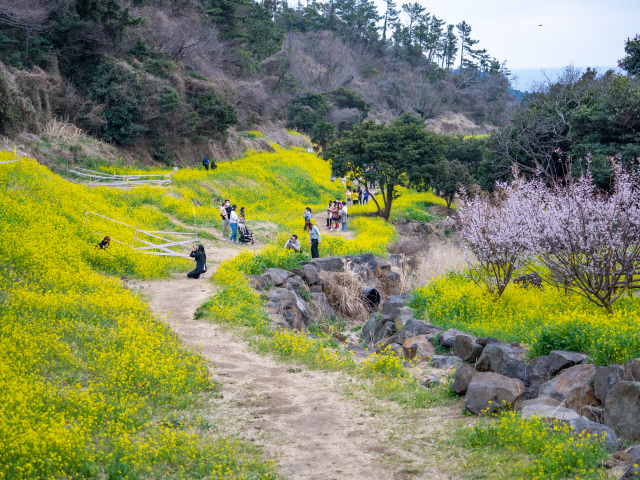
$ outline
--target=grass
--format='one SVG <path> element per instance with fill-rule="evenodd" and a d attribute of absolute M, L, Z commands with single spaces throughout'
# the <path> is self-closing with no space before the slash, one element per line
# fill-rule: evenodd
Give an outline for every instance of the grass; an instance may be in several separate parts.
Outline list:
<path fill-rule="evenodd" d="M 532 357 L 548 354 L 552 350 L 566 350 L 587 353 L 595 364 L 624 364 L 629 359 L 640 357 L 640 335 L 637 329 L 637 320 L 640 316 L 640 299 L 628 296 L 616 302 L 612 315 L 575 294 L 567 294 L 546 284 L 541 290 L 531 288 L 527 289 L 514 285 L 509 285 L 499 300 L 495 300 L 464 275 L 452 273 L 414 291 L 412 306 L 418 314 L 433 324 L 445 328 L 455 328 L 481 336 L 490 336 L 506 341 L 517 341 L 527 343 L 531 346 L 529 353 Z"/>

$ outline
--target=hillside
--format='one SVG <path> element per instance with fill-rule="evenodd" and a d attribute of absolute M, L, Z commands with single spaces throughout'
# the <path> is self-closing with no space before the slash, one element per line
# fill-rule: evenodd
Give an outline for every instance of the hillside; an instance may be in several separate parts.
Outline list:
<path fill-rule="evenodd" d="M 382 37 L 373 26 L 359 32 L 346 3 L 333 13 L 336 22 L 326 25 L 318 20 L 319 3 L 303 9 L 228 1 L 219 4 L 202 0 L 139 2 L 107 1 L 101 13 L 91 14 L 91 2 L 46 2 L 38 0 L 17 0 L 0 10 L 0 134 L 8 137 L 7 143 L 38 141 L 23 134 L 50 134 L 52 120 L 75 125 L 84 133 L 117 146 L 120 155 L 158 164 L 195 164 L 205 153 L 216 159 L 231 158 L 253 147 L 268 149 L 267 144 L 242 145 L 249 131 L 259 129 L 274 143 L 302 146 L 286 136 L 286 127 L 314 136 L 328 125 L 338 134 L 365 119 L 389 122 L 405 112 L 418 114 L 436 131 L 466 134 L 481 133 L 507 121 L 511 113 L 513 100 L 508 93 L 508 72 L 484 51 L 469 50 L 462 73 L 453 74 L 448 66 L 453 60 L 452 50 L 446 56 L 431 44 L 444 41 L 443 22 L 435 17 L 419 17 L 430 41 L 396 23 L 392 41 L 390 25 Z M 453 129 L 443 117 L 460 119 Z M 234 8 L 243 14 L 228 16 Z"/>

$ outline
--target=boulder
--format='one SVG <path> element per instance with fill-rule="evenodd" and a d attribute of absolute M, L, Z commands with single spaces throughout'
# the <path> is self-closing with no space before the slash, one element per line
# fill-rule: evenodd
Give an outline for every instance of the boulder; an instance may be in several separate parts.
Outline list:
<path fill-rule="evenodd" d="M 580 418 L 585 418 L 577 414 L 574 410 L 559 406 L 552 406 L 539 404 L 541 405 L 532 405 L 523 407 L 521 411 L 522 418 L 526 419 L 530 419 L 535 416 L 540 419 L 544 419 L 552 422 L 556 420 L 564 422 L 568 422 L 572 420 L 576 420 Z"/>
<path fill-rule="evenodd" d="M 458 395 L 462 395 L 467 393 L 468 387 L 472 380 L 474 376 L 479 373 L 468 365 L 464 363 L 457 368 L 456 373 L 455 379 L 451 387 L 451 390 Z"/>
<path fill-rule="evenodd" d="M 583 407 L 599 405 L 599 401 L 595 396 L 590 384 L 595 379 L 595 365 L 579 365 L 573 366 L 565 370 L 559 375 L 543 385 L 540 391 L 540 397 L 551 397 L 561 402 L 568 408 L 575 410 L 582 415 L 590 415 L 588 409 Z"/>
<path fill-rule="evenodd" d="M 607 365 L 609 366 L 598 367 L 595 374 L 594 391 L 594 395 L 603 403 L 605 403 L 608 392 L 615 384 L 624 379 L 625 369 L 619 365 Z"/>
<path fill-rule="evenodd" d="M 312 318 L 316 321 L 322 318 L 332 318 L 336 316 L 336 313 L 332 306 L 330 305 L 326 296 L 324 293 L 312 293 L 313 298 L 312 302 L 310 306 L 310 311 Z"/>
<path fill-rule="evenodd" d="M 409 313 L 404 313 L 394 318 L 394 322 L 398 331 L 402 330 L 405 326 L 408 321 L 413 319 L 413 314 Z"/>
<path fill-rule="evenodd" d="M 399 273 L 391 271 L 386 271 L 381 274 L 380 281 L 384 291 L 392 295 L 397 295 L 401 293 L 401 277 Z"/>
<path fill-rule="evenodd" d="M 381 340 L 375 344 L 373 348 L 378 352 L 381 351 L 393 343 L 398 343 L 397 339 L 397 335 L 393 335 L 393 336 L 388 337 Z"/>
<path fill-rule="evenodd" d="M 247 275 L 247 279 L 252 288 L 260 292 L 264 291 L 268 287 L 268 283 L 264 276 L 251 275 Z"/>
<path fill-rule="evenodd" d="M 402 345 L 396 343 L 392 343 L 386 348 L 394 352 L 397 357 L 403 358 L 404 356 L 404 351 Z"/>
<path fill-rule="evenodd" d="M 274 268 L 268 268 L 263 271 L 262 276 L 268 281 L 275 286 L 278 287 L 282 286 L 292 274 L 292 273 L 282 269 Z"/>
<path fill-rule="evenodd" d="M 523 397 L 525 399 L 529 399 L 538 397 L 540 389 L 544 383 L 548 382 L 551 378 L 550 369 L 550 356 L 541 356 L 536 358 L 526 365 L 526 377 L 524 380 L 526 391 Z"/>
<path fill-rule="evenodd" d="M 298 276 L 302 278 L 304 278 L 304 273 L 303 269 L 299 268 L 292 268 L 291 271 L 293 274 Z"/>
<path fill-rule="evenodd" d="M 493 372 L 479 372 L 474 375 L 469 384 L 465 398 L 465 406 L 467 410 L 475 414 L 488 413 L 513 404 L 524 394 L 525 390 L 522 380 L 510 378 Z"/>
<path fill-rule="evenodd" d="M 613 386 L 608 392 L 605 407 L 605 424 L 614 430 L 618 436 L 630 441 L 636 441 L 640 440 L 640 382 L 620 381 Z"/>
<path fill-rule="evenodd" d="M 373 336 L 378 318 L 379 318 L 380 314 L 376 312 L 373 312 L 365 323 L 361 331 L 362 340 L 368 343 L 373 342 Z"/>
<path fill-rule="evenodd" d="M 523 347 L 515 347 L 509 344 L 503 343 L 489 343 L 483 350 L 476 364 L 476 370 L 483 372 L 491 371 L 512 378 L 518 378 L 524 381 L 526 377 L 526 365 L 522 359 L 527 350 Z"/>
<path fill-rule="evenodd" d="M 401 315 L 407 313 L 411 313 L 409 308 L 405 304 L 406 300 L 406 296 L 396 295 L 392 295 L 387 298 L 382 304 L 381 313 L 381 319 L 388 320 L 392 320 Z"/>
<path fill-rule="evenodd" d="M 517 411 L 520 411 L 524 408 L 528 406 L 541 406 L 558 407 L 563 405 L 558 401 L 550 397 L 539 397 L 541 398 L 529 399 L 524 400 L 520 399 L 517 403 L 515 407 Z"/>
<path fill-rule="evenodd" d="M 640 382 L 640 358 L 636 358 L 628 361 L 625 365 L 624 381 Z"/>
<path fill-rule="evenodd" d="M 456 355 L 460 357 L 465 361 L 474 362 L 482 355 L 483 347 L 475 342 L 476 338 L 469 334 L 461 334 L 456 336 L 451 351 Z"/>
<path fill-rule="evenodd" d="M 625 451 L 630 457 L 633 462 L 640 464 L 640 444 L 632 446 Z"/>
<path fill-rule="evenodd" d="M 456 329 L 449 329 L 444 331 L 440 337 L 439 341 L 441 346 L 445 347 L 450 348 L 452 347 L 456 337 L 457 336 L 464 333 Z"/>
<path fill-rule="evenodd" d="M 265 305 L 267 308 L 267 313 L 279 314 L 286 320 L 290 327 L 299 330 L 306 329 L 312 320 L 310 313 L 306 306 L 305 302 L 292 291 L 282 288 L 278 288 L 269 290 L 261 295 L 266 296 L 267 302 Z"/>
<path fill-rule="evenodd" d="M 588 433 L 592 436 L 605 437 L 605 447 L 610 452 L 616 451 L 619 447 L 620 443 L 616 434 L 613 429 L 605 425 L 591 421 L 583 416 L 579 416 L 578 418 L 567 421 L 567 422 L 577 434 L 581 434 L 585 437 Z"/>
<path fill-rule="evenodd" d="M 576 365 L 588 363 L 588 356 L 580 353 L 564 351 L 551 351 L 549 355 L 550 359 L 550 367 L 551 375 L 555 375 L 565 369 Z"/>
<path fill-rule="evenodd" d="M 321 258 L 315 258 L 308 262 L 304 262 L 300 264 L 307 265 L 311 265 L 316 266 L 319 270 L 330 271 L 335 271 L 340 272 L 344 271 L 344 260 L 340 257 L 323 257 Z"/>
<path fill-rule="evenodd" d="M 314 285 L 318 283 L 319 279 L 319 269 L 314 265 L 304 265 L 302 269 L 303 273 L 302 277 L 303 277 L 306 283 L 310 285 Z"/>
<path fill-rule="evenodd" d="M 505 344 L 507 343 L 496 339 L 492 337 L 484 337 L 482 338 L 477 338 L 475 342 L 484 347 L 491 344 Z M 515 345 L 519 346 L 520 344 L 516 342 L 515 341 L 513 345 Z"/>
<path fill-rule="evenodd" d="M 361 270 L 363 269 L 369 271 L 372 276 L 379 276 L 378 265 L 375 257 L 370 253 L 359 254 L 361 255 L 349 256 L 345 256 L 344 258 L 347 262 L 351 264 L 351 268 L 355 270 Z"/>
<path fill-rule="evenodd" d="M 418 361 L 422 361 L 429 360 L 431 356 L 435 354 L 435 349 L 431 343 L 427 340 L 427 335 L 419 335 L 405 340 L 402 345 L 405 359 L 412 359 Z"/>
<path fill-rule="evenodd" d="M 375 258 L 379 270 L 383 273 L 386 271 L 390 271 L 391 269 L 391 262 L 388 260 L 380 258 Z"/>
<path fill-rule="evenodd" d="M 306 288 L 306 286 L 304 282 L 301 278 L 296 276 L 292 276 L 282 285 L 289 290 L 294 292 L 297 296 L 301 296 L 301 291 L 303 287 Z"/>
<path fill-rule="evenodd" d="M 365 348 L 360 345 L 355 344 L 347 345 L 347 350 L 357 359 L 364 359 L 370 356 L 375 354 L 375 350 Z"/>
<path fill-rule="evenodd" d="M 460 357 L 456 356 L 432 355 L 430 360 L 428 362 L 429 366 L 439 369 L 455 369 L 461 366 L 464 362 Z"/>
<path fill-rule="evenodd" d="M 309 286 L 309 289 L 310 293 L 323 293 L 323 285 L 321 284 L 317 284 Z"/>
<path fill-rule="evenodd" d="M 270 321 L 270 327 L 274 330 L 288 330 L 292 328 L 282 315 L 275 313 L 268 313 L 268 317 Z"/>
<path fill-rule="evenodd" d="M 441 328 L 429 325 L 421 321 L 411 318 L 406 321 L 403 327 L 398 334 L 398 342 L 402 343 L 408 338 L 415 337 L 415 336 L 428 334 L 435 335 L 443 331 Z M 397 329 L 398 322 L 395 322 Z M 401 318 L 400 316 L 395 318 Z"/>

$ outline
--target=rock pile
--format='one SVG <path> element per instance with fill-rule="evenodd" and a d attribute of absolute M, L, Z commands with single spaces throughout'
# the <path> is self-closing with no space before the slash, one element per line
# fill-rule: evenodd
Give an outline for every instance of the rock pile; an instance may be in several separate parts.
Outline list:
<path fill-rule="evenodd" d="M 273 328 L 305 330 L 313 323 L 321 318 L 330 318 L 336 316 L 336 312 L 328 301 L 320 275 L 320 271 L 339 272 L 349 269 L 356 271 L 365 284 L 382 286 L 385 291 L 399 294 L 400 275 L 392 271 L 389 261 L 377 258 L 370 254 L 361 255 L 341 257 L 324 257 L 301 263 L 301 268 L 294 268 L 291 272 L 276 268 L 266 268 L 261 275 L 248 276 L 248 280 L 255 290 L 261 292 L 266 301 L 266 308 Z"/>

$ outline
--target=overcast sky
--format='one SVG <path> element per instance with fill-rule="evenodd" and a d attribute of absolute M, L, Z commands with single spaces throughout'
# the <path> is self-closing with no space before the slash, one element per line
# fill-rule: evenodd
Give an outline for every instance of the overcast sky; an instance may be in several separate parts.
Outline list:
<path fill-rule="evenodd" d="M 613 66 L 624 56 L 624 41 L 640 32 L 640 0 L 428 0 L 417 0 L 433 15 L 450 23 L 456 24 L 464 20 L 472 26 L 472 37 L 481 41 L 475 48 L 486 48 L 488 53 L 502 61 L 506 59 L 509 68 L 547 68 L 564 66 L 570 63 L 576 66 Z M 382 13 L 385 8 L 384 0 L 374 0 Z M 399 7 L 410 0 L 395 0 Z"/>

